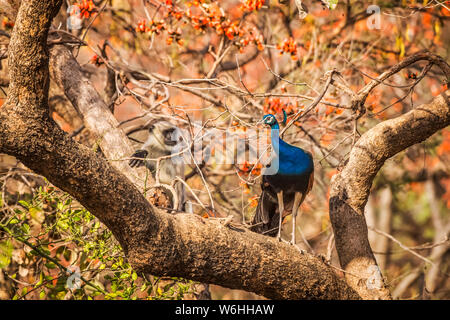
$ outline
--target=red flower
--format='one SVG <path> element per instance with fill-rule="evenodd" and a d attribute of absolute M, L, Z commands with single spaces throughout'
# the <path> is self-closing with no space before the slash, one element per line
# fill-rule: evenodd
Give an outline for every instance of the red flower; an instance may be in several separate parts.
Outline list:
<path fill-rule="evenodd" d="M 243 3 L 243 7 L 248 10 L 250 11 L 254 11 L 262 8 L 263 4 L 264 4 L 264 0 L 244 0 Z"/>
<path fill-rule="evenodd" d="M 89 18 L 96 10 L 95 4 L 94 4 L 92 0 L 84 0 L 80 3 L 75 3 L 74 6 L 78 7 L 81 17 Z"/>
<path fill-rule="evenodd" d="M 280 50 L 280 55 L 282 55 L 284 53 L 289 53 L 291 56 L 292 60 L 296 60 L 298 59 L 297 54 L 297 44 L 294 40 L 292 37 L 285 39 L 282 43 L 277 45 L 277 49 Z"/>

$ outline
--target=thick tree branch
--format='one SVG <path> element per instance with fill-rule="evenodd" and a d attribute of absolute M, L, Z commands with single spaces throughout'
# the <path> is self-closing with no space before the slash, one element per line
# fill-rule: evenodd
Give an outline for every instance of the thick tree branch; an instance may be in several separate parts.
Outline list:
<path fill-rule="evenodd" d="M 346 277 L 349 284 L 364 298 L 389 298 L 389 293 L 379 281 L 380 287 L 367 285 L 366 281 L 360 280 L 374 275 L 376 264 L 367 236 L 367 228 L 364 216 L 364 210 L 374 178 L 386 160 L 412 145 L 423 141 L 439 130 L 450 125 L 450 104 L 449 99 L 450 91 L 448 90 L 435 98 L 431 103 L 417 107 L 413 110 L 399 117 L 382 122 L 364 134 L 358 141 L 352 150 L 348 162 L 342 171 L 333 178 L 330 193 L 330 215 L 336 238 L 336 246 L 341 265 L 347 272 Z"/>

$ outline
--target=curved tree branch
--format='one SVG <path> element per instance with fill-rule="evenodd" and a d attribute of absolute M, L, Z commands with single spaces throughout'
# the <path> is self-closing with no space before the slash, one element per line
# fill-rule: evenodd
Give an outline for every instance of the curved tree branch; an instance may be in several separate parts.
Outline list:
<path fill-rule="evenodd" d="M 412 145 L 423 141 L 439 130 L 450 125 L 450 102 L 448 97 L 450 90 L 447 90 L 428 104 L 420 106 L 403 115 L 393 119 L 382 122 L 364 134 L 352 149 L 348 162 L 340 173 L 333 177 L 330 194 L 330 216 L 336 239 L 336 247 L 342 267 L 347 271 L 346 276 L 347 282 L 364 298 L 390 298 L 389 292 L 382 283 L 381 274 L 373 272 L 377 270 L 376 262 L 368 241 L 367 232 L 367 227 L 364 216 L 364 210 L 374 178 L 386 160 Z M 379 276 L 378 285 L 367 286 L 365 279 Z"/>

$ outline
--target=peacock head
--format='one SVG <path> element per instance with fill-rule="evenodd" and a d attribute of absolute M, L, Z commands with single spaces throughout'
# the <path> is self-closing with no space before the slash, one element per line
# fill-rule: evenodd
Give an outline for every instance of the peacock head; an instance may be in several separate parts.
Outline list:
<path fill-rule="evenodd" d="M 276 129 L 279 128 L 278 122 L 274 114 L 267 114 L 263 116 L 263 123 L 269 125 L 272 129 Z M 287 116 L 286 112 L 283 109 L 283 116 L 284 116 L 282 124 L 284 125 L 286 124 Z"/>
<path fill-rule="evenodd" d="M 263 123 L 268 125 L 272 127 L 278 124 L 278 122 L 275 116 L 271 114 L 267 114 L 263 116 Z"/>

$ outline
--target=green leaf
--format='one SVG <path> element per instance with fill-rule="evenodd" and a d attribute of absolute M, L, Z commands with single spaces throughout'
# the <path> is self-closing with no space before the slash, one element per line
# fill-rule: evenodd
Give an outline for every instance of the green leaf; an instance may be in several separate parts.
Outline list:
<path fill-rule="evenodd" d="M 49 269 L 55 269 L 57 266 L 52 262 L 50 261 L 46 263 L 45 266 Z"/>
<path fill-rule="evenodd" d="M 42 273 L 41 271 L 39 281 L 36 283 L 34 287 L 36 288 L 42 284 L 44 279 L 43 271 Z"/>
<path fill-rule="evenodd" d="M 57 224 L 61 229 L 65 230 L 69 229 L 69 225 L 63 220 L 59 220 Z"/>
<path fill-rule="evenodd" d="M 23 200 L 19 200 L 18 203 L 24 207 L 28 209 L 30 206 L 31 205 L 27 202 Z"/>
<path fill-rule="evenodd" d="M 28 234 L 30 230 L 30 226 L 28 224 L 24 223 L 21 227 L 23 232 L 26 234 Z"/>
<path fill-rule="evenodd" d="M 323 2 L 326 4 L 329 9 L 333 10 L 337 7 L 338 1 L 339 0 L 324 0 Z"/>
<path fill-rule="evenodd" d="M 4 268 L 10 264 L 12 255 L 13 247 L 10 241 L 8 240 L 0 242 L 0 269 Z"/>
<path fill-rule="evenodd" d="M 122 275 L 121 273 L 120 279 L 127 279 L 131 276 L 127 273 L 123 273 Z"/>

